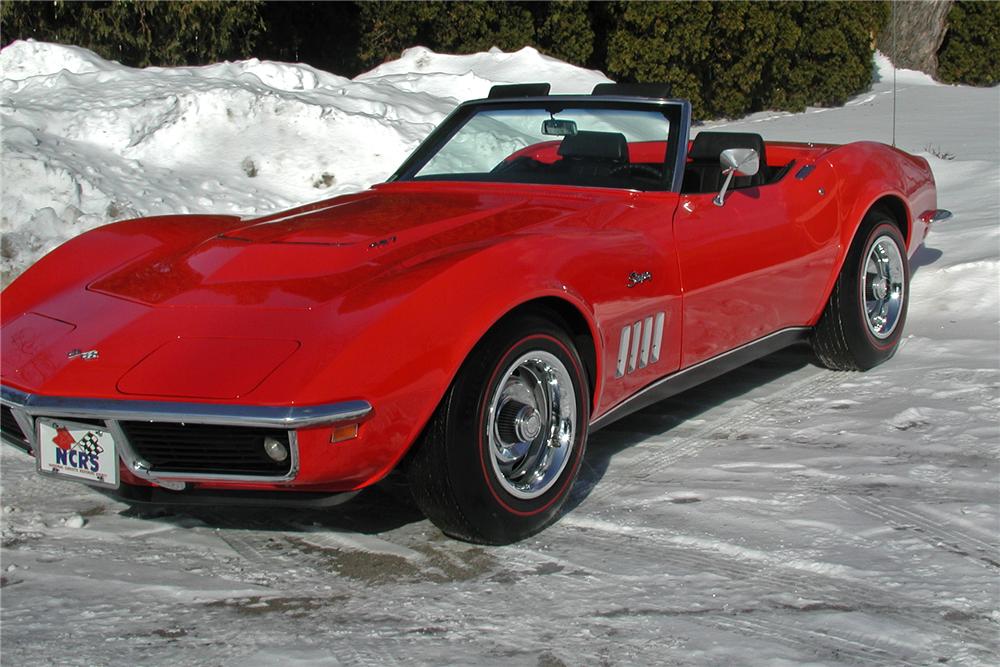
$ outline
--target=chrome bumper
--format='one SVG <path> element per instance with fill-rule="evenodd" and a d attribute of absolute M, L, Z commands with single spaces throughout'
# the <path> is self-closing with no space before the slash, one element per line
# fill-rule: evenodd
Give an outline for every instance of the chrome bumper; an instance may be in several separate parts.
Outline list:
<path fill-rule="evenodd" d="M 182 489 L 186 482 L 231 482 L 282 483 L 294 480 L 299 470 L 299 456 L 296 429 L 361 420 L 373 410 L 367 401 L 350 401 L 312 406 L 275 407 L 220 404 L 56 397 L 30 394 L 5 386 L 0 386 L 0 404 L 9 408 L 24 435 L 30 448 L 37 449 L 35 422 L 36 417 L 103 420 L 119 446 L 119 459 L 135 476 L 174 490 Z M 288 473 L 281 476 L 243 475 L 227 475 L 171 471 L 158 472 L 134 450 L 120 425 L 121 421 L 138 421 L 274 428 L 288 431 L 291 461 Z M 23 451 L 25 443 L 5 431 L 3 440 Z"/>
<path fill-rule="evenodd" d="M 934 210 L 929 210 L 920 215 L 920 219 L 927 224 L 931 224 L 941 222 L 950 219 L 953 215 L 951 211 L 944 209 L 936 209 Z"/>

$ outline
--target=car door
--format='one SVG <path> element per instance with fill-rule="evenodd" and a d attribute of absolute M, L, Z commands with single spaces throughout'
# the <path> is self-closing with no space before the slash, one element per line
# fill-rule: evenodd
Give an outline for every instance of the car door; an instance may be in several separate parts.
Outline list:
<path fill-rule="evenodd" d="M 811 324 L 824 300 L 835 257 L 838 224 L 836 186 L 832 170 L 826 162 L 815 166 L 804 180 L 788 174 L 780 183 L 729 191 L 722 207 L 713 204 L 714 193 L 683 194 L 673 221 L 683 295 L 682 355 L 680 367 L 687 367 L 785 328 Z"/>
<path fill-rule="evenodd" d="M 592 263 L 580 269 L 587 272 L 585 282 L 591 286 L 589 300 L 593 302 L 602 337 L 604 375 L 598 404 L 603 408 L 615 406 L 658 379 L 675 372 L 680 362 L 681 322 L 681 293 L 671 221 L 679 196 L 672 192 L 634 192 L 628 195 L 628 204 L 612 214 L 610 208 L 594 212 L 603 220 L 598 237 L 602 250 Z"/>

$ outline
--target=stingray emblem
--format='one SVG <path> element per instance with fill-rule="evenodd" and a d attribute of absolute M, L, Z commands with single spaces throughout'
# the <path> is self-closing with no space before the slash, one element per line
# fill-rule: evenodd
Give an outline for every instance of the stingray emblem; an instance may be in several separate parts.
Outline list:
<path fill-rule="evenodd" d="M 391 236 L 377 241 L 371 242 L 368 247 L 371 249 L 376 249 L 383 248 L 391 244 L 396 242 L 396 236 Z"/>
<path fill-rule="evenodd" d="M 99 358 L 99 353 L 96 349 L 87 351 L 82 351 L 78 349 L 75 349 L 67 353 L 67 357 L 71 359 L 78 357 L 84 360 L 94 360 Z"/>
<path fill-rule="evenodd" d="M 628 277 L 626 285 L 627 288 L 632 288 L 651 279 L 653 275 L 648 271 L 644 272 L 631 272 Z"/>

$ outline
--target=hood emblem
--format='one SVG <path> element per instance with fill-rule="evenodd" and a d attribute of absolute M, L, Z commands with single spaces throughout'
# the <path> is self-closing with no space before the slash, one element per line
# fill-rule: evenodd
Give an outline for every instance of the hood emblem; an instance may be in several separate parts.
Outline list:
<path fill-rule="evenodd" d="M 651 279 L 653 275 L 648 271 L 643 272 L 631 272 L 628 277 L 626 284 L 626 288 L 632 288 Z"/>
<path fill-rule="evenodd" d="M 79 349 L 74 349 L 67 353 L 67 358 L 72 359 L 78 357 L 84 360 L 93 360 L 99 358 L 99 352 L 95 349 L 83 352 Z"/>

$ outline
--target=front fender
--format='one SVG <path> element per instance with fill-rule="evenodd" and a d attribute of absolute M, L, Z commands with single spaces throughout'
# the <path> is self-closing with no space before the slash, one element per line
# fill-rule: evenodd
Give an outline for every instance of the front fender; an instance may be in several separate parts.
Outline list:
<path fill-rule="evenodd" d="M 112 223 L 88 231 L 67 241 L 49 253 L 26 270 L 3 291 L 4 324 L 8 318 L 37 308 L 49 297 L 83 289 L 94 280 L 119 266 L 142 256 L 165 248 L 192 245 L 199 239 L 207 239 L 239 225 L 241 221 L 237 216 L 217 215 L 173 215 L 133 219 Z"/>
<path fill-rule="evenodd" d="M 558 239 L 522 234 L 496 243 L 460 248 L 384 275 L 349 292 L 325 318 L 321 340 L 310 345 L 315 355 L 296 355 L 298 360 L 285 365 L 272 381 L 297 375 L 309 379 L 297 393 L 306 403 L 355 398 L 366 400 L 375 407 L 371 416 L 362 426 L 358 441 L 339 448 L 345 457 L 365 464 L 351 475 L 354 486 L 368 485 L 391 471 L 416 440 L 473 347 L 496 322 L 522 304 L 541 298 L 559 298 L 577 310 L 587 323 L 596 345 L 600 337 L 593 308 L 574 286 L 576 271 L 589 243 L 584 233 L 576 240 L 564 234 Z"/>

